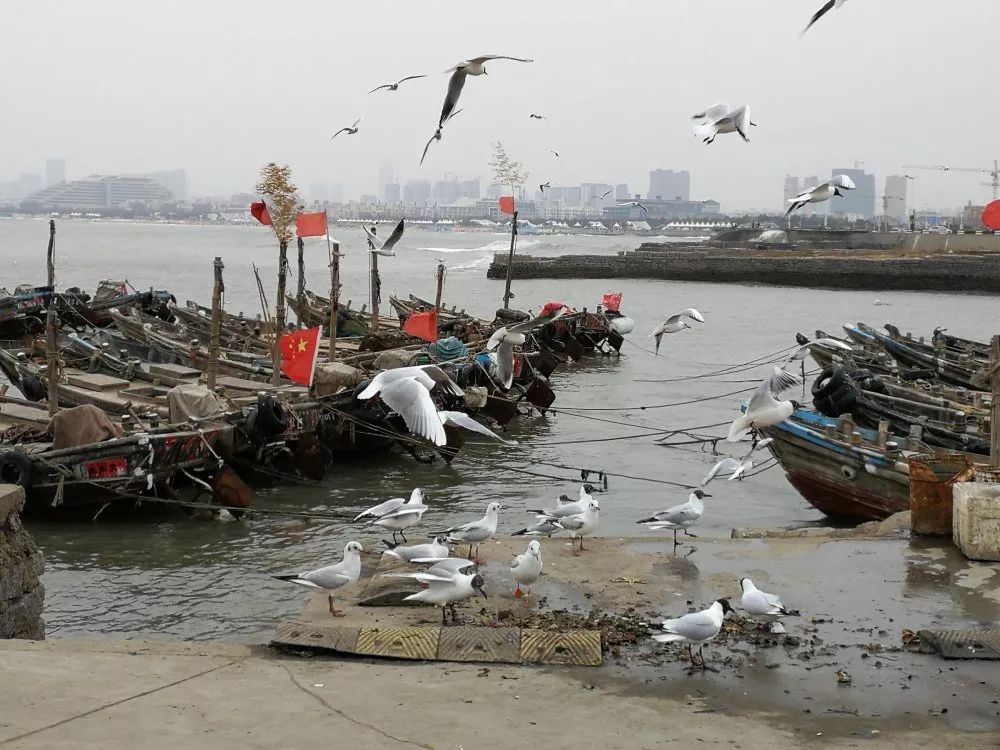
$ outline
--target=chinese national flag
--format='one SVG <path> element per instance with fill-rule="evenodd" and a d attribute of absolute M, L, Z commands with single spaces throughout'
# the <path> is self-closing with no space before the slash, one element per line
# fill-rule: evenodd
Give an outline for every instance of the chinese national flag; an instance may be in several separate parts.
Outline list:
<path fill-rule="evenodd" d="M 501 196 L 499 199 L 499 212 L 506 214 L 514 214 L 514 196 Z"/>
<path fill-rule="evenodd" d="M 281 355 L 281 371 L 293 382 L 309 386 L 312 382 L 319 346 L 321 327 L 315 327 L 295 331 L 282 335 L 279 340 L 279 344 Z"/>
<path fill-rule="evenodd" d="M 604 294 L 602 297 L 602 304 L 605 309 L 618 313 L 622 298 L 622 292 L 610 292 Z"/>
<path fill-rule="evenodd" d="M 250 211 L 253 217 L 259 221 L 262 225 L 269 226 L 272 224 L 266 205 L 264 201 L 250 203 Z"/>
<path fill-rule="evenodd" d="M 300 213 L 296 218 L 296 232 L 298 237 L 321 237 L 326 235 L 327 231 L 327 219 L 325 211 L 309 213 Z"/>
<path fill-rule="evenodd" d="M 433 310 L 432 311 L 416 313 L 407 318 L 402 327 L 404 332 L 429 342 L 433 342 L 437 341 L 437 312 Z"/>
<path fill-rule="evenodd" d="M 1000 230 L 1000 201 L 996 200 L 988 204 L 985 208 L 982 215 L 982 222 L 986 228 L 993 231 Z"/>

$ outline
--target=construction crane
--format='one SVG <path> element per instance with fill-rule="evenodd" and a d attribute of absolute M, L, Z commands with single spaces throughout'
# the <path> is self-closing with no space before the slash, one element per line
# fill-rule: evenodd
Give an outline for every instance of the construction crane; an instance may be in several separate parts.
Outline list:
<path fill-rule="evenodd" d="M 903 165 L 903 169 L 918 169 L 951 172 L 961 172 L 987 174 L 992 178 L 992 182 L 980 184 L 992 187 L 993 193 L 993 200 L 997 200 L 1000 195 L 1000 161 L 994 160 L 993 169 L 959 168 L 942 165 L 926 166 L 928 165 Z"/>

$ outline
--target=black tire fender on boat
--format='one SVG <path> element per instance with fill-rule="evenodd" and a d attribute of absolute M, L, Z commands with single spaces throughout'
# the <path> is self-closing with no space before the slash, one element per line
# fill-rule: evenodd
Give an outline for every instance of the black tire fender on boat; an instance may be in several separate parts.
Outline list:
<path fill-rule="evenodd" d="M 33 481 L 33 466 L 31 460 L 22 452 L 10 451 L 0 451 L 0 483 L 18 485 L 26 491 L 31 488 Z"/>
<path fill-rule="evenodd" d="M 811 391 L 814 399 L 823 399 L 831 396 L 840 389 L 844 381 L 845 373 L 842 367 L 836 366 L 831 366 L 824 369 L 812 384 Z"/>
<path fill-rule="evenodd" d="M 286 410 L 272 396 L 265 394 L 258 395 L 254 424 L 254 429 L 264 436 L 269 437 L 277 435 L 285 431 L 289 423 L 289 416 Z"/>
<path fill-rule="evenodd" d="M 850 373 L 850 380 L 854 382 L 862 391 L 869 391 L 882 394 L 887 394 L 887 389 L 881 379 L 868 369 L 860 369 Z"/>

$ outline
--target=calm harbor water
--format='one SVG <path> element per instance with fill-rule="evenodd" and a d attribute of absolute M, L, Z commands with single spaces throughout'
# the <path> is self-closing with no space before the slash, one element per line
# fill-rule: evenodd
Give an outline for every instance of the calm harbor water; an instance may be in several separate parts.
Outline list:
<path fill-rule="evenodd" d="M 756 358 L 792 345 L 796 330 L 811 335 L 818 327 L 837 334 L 842 323 L 860 320 L 877 325 L 889 322 L 925 334 L 942 324 L 958 335 L 983 339 L 998 329 L 998 307 L 993 297 L 953 294 L 855 292 L 635 280 L 535 280 L 515 283 L 515 305 L 527 309 L 556 298 L 577 307 L 595 305 L 604 291 L 624 291 L 623 309 L 638 322 L 620 358 L 585 360 L 555 374 L 556 406 L 568 411 L 535 420 L 518 419 L 510 434 L 520 446 L 469 445 L 452 466 L 418 464 L 403 455 L 336 462 L 323 487 L 267 486 L 255 492 L 255 506 L 300 510 L 355 510 L 423 486 L 432 507 L 422 528 L 427 530 L 479 516 L 489 500 L 502 501 L 501 533 L 518 529 L 531 517 L 523 510 L 578 491 L 578 473 L 548 463 L 696 484 L 716 459 L 701 447 L 666 449 L 642 433 L 715 424 L 734 417 L 744 389 L 752 389 L 764 370 L 668 383 L 641 382 L 689 377 Z M 50 635 L 106 634 L 193 639 L 264 640 L 277 619 L 298 613 L 310 594 L 269 578 L 269 574 L 309 569 L 337 559 L 345 542 L 353 537 L 370 546 L 383 535 L 342 523 L 309 523 L 270 517 L 240 523 L 109 521 L 68 525 L 34 522 L 29 526 L 46 555 L 46 618 Z M 276 252 L 270 231 L 254 227 L 213 227 L 77 221 L 58 223 L 57 283 L 92 289 L 101 278 L 126 278 L 137 287 L 169 288 L 180 299 L 210 300 L 212 258 L 224 257 L 228 310 L 250 312 L 258 309 L 250 263 L 259 265 L 266 283 L 275 276 Z M 504 283 L 484 278 L 492 254 L 507 247 L 507 238 L 498 234 L 430 231 L 410 228 L 397 257 L 380 259 L 383 297 L 395 293 L 433 297 L 435 264 L 441 258 L 448 268 L 444 300 L 487 318 L 499 305 Z M 743 482 L 714 483 L 699 535 L 726 535 L 731 527 L 809 524 L 820 520 L 774 468 Z M 601 535 L 632 535 L 643 530 L 634 520 L 686 498 L 686 491 L 650 482 L 611 477 L 609 492 L 601 496 Z M 43 220 L 0 220 L 0 286 L 43 282 L 47 226 Z M 534 254 L 613 253 L 636 246 L 636 237 L 521 236 L 518 250 Z M 344 297 L 367 302 L 367 259 L 360 227 L 335 228 L 343 252 Z M 691 305 L 703 312 L 706 324 L 664 340 L 661 357 L 653 358 L 648 331 L 667 315 Z M 325 294 L 329 286 L 325 242 L 310 240 L 306 250 L 308 286 Z M 722 436 L 724 427 L 701 431 Z M 517 473 L 520 467 L 547 477 Z"/>

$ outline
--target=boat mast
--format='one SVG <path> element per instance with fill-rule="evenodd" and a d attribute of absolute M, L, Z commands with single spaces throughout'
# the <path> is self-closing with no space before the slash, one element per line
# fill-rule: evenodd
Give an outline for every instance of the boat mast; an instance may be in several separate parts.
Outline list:
<path fill-rule="evenodd" d="M 224 265 L 221 258 L 217 256 L 214 261 L 214 279 L 212 299 L 212 314 L 208 362 L 206 368 L 206 382 L 208 389 L 214 391 L 216 386 L 218 363 L 220 348 L 222 304 L 222 296 L 224 291 L 223 276 Z"/>
<path fill-rule="evenodd" d="M 298 272 L 297 283 L 296 306 L 297 321 L 301 328 L 304 324 L 303 320 L 305 307 L 305 279 L 304 256 L 304 242 L 302 237 L 297 237 L 297 262 Z"/>
<path fill-rule="evenodd" d="M 336 351 L 338 317 L 339 313 L 340 282 L 339 277 L 340 255 L 339 242 L 330 242 L 328 229 L 327 234 L 329 245 L 331 278 L 331 301 L 330 334 L 328 360 L 331 364 L 335 361 Z"/>
<path fill-rule="evenodd" d="M 56 308 L 54 252 L 56 228 L 54 219 L 50 219 L 49 226 L 49 239 L 47 251 L 47 285 L 50 289 L 50 294 L 46 317 L 47 396 L 49 416 L 54 416 L 58 410 L 59 356 L 57 341 L 57 321 Z"/>
<path fill-rule="evenodd" d="M 379 313 L 380 279 L 378 269 L 378 255 L 375 251 L 375 246 L 370 237 L 367 241 L 369 250 L 370 264 L 370 292 L 372 311 L 371 329 L 374 333 L 379 327 Z M 374 224 L 371 228 L 371 235 L 377 234 L 377 228 Z"/>
<path fill-rule="evenodd" d="M 510 309 L 509 301 L 514 296 L 511 290 L 514 260 L 517 232 L 517 222 L 518 212 L 515 207 L 512 216 L 512 222 L 511 239 L 509 252 L 506 272 L 505 289 L 503 300 L 503 305 L 504 309 Z"/>

